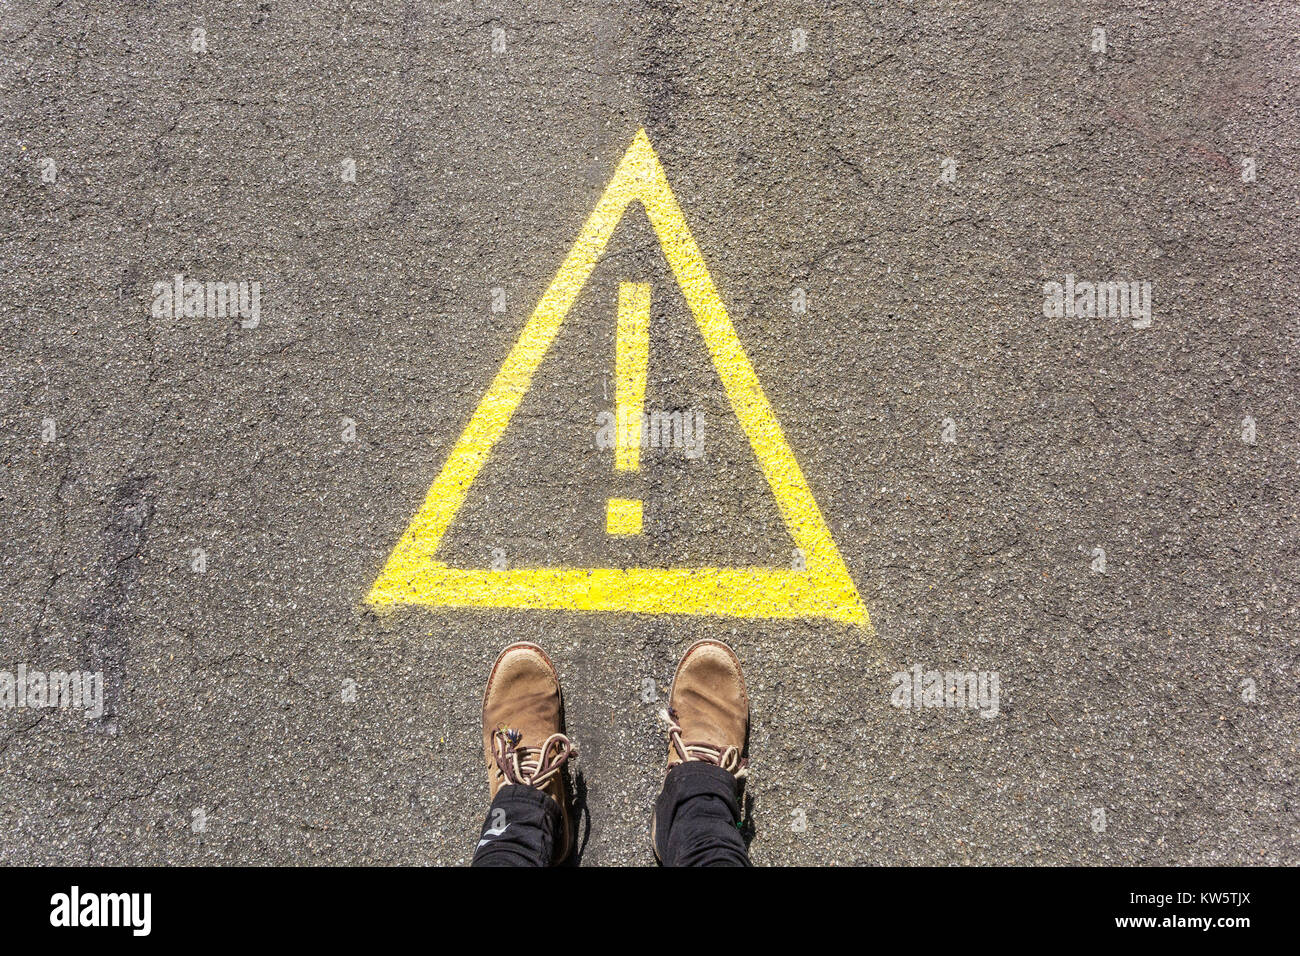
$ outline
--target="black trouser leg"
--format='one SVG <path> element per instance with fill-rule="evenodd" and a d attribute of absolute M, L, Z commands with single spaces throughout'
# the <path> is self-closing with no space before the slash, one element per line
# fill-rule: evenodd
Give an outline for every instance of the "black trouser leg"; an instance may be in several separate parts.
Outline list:
<path fill-rule="evenodd" d="M 492 803 L 481 831 L 481 837 L 471 862 L 472 866 L 494 866 L 545 867 L 551 864 L 555 848 L 555 841 L 561 830 L 561 814 L 557 803 L 542 791 L 524 785 L 502 785 Z"/>
<path fill-rule="evenodd" d="M 682 762 L 669 771 L 655 807 L 656 851 L 665 866 L 750 866 L 747 849 L 740 830 L 739 782 L 729 773 L 716 766 L 700 761 Z"/>

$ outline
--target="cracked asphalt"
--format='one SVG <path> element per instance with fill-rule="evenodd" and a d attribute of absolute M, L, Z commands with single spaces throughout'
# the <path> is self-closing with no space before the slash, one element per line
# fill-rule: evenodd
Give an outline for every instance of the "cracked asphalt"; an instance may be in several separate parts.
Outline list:
<path fill-rule="evenodd" d="M 0 861 L 11 864 L 466 864 L 486 805 L 478 720 L 482 684 L 498 648 L 515 638 L 541 642 L 561 669 L 585 787 L 584 865 L 651 864 L 647 821 L 665 753 L 656 718 L 678 656 L 695 638 L 723 637 L 743 658 L 753 701 L 748 827 L 757 864 L 1300 864 L 1297 788 L 1300 416 L 1296 402 L 1300 15 L 1290 2 L 760 3 L 110 3 L 63 0 L 0 7 L 0 147 L 3 151 L 0 668 L 103 672 L 106 712 L 0 707 Z M 364 598 L 637 130 L 646 128 L 764 389 L 873 620 L 873 633 L 826 622 L 366 607 Z M 443 546 L 463 566 L 619 562 L 789 564 L 791 544 L 643 214 L 635 210 L 620 227 Z M 631 279 L 653 285 L 648 405 L 704 415 L 704 454 L 658 449 L 629 477 L 596 442 L 596 414 L 610 407 L 615 292 Z M 892 706 L 893 675 L 914 668 L 997 673 L 999 712 Z M 1149 281 L 1152 321 L 1044 314 L 1045 282 Z M 260 283 L 260 315 L 156 315 L 157 289 L 175 276 Z M 647 534 L 632 544 L 604 535 L 604 500 L 627 491 L 645 499 Z"/>

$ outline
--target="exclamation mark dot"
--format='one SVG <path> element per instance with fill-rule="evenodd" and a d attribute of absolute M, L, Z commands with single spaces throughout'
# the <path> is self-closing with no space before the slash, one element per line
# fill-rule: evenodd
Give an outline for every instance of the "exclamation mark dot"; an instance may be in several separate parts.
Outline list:
<path fill-rule="evenodd" d="M 615 470 L 638 472 L 641 441 L 646 378 L 648 364 L 650 287 L 648 283 L 623 282 L 619 287 L 616 342 Z M 613 535 L 634 535 L 642 532 L 642 501 L 638 499 L 610 498 L 607 503 L 607 533 Z"/>

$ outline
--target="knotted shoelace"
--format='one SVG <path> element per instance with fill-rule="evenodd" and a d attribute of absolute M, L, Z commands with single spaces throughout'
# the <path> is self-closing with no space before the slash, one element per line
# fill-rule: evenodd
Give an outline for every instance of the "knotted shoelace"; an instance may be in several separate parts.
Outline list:
<path fill-rule="evenodd" d="M 703 761 L 714 765 L 734 775 L 739 780 L 748 776 L 748 760 L 741 757 L 740 747 L 732 746 L 722 748 L 703 742 L 687 742 L 683 740 L 683 729 L 678 721 L 676 711 L 671 706 L 659 714 L 667 725 L 670 742 L 683 761 Z"/>
<path fill-rule="evenodd" d="M 521 732 L 512 728 L 502 728 L 493 733 L 493 754 L 500 775 L 510 784 L 520 784 L 540 789 L 558 775 L 569 758 L 577 753 L 577 747 L 564 734 L 554 733 L 547 738 L 540 747 L 523 747 L 519 745 L 522 738 Z"/>

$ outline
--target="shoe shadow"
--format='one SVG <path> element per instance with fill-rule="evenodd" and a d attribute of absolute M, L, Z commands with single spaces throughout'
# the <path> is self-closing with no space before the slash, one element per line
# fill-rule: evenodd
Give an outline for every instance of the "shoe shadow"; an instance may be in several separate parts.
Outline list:
<path fill-rule="evenodd" d="M 739 828 L 746 847 L 747 853 L 757 832 L 754 816 L 755 799 L 747 790 L 743 796 L 743 813 Z"/>
<path fill-rule="evenodd" d="M 571 807 L 574 813 L 577 831 L 574 850 L 562 865 L 566 867 L 579 867 L 590 836 L 591 820 L 587 802 L 587 786 L 584 772 L 580 767 L 573 775 L 571 791 L 572 797 Z"/>
<path fill-rule="evenodd" d="M 743 786 L 741 794 L 742 817 L 739 826 L 745 844 L 747 856 L 751 844 L 757 832 L 754 817 L 755 800 L 748 786 Z M 744 740 L 742 746 L 742 756 L 747 760 L 749 755 L 752 726 L 752 720 L 747 719 L 746 723 Z"/>

